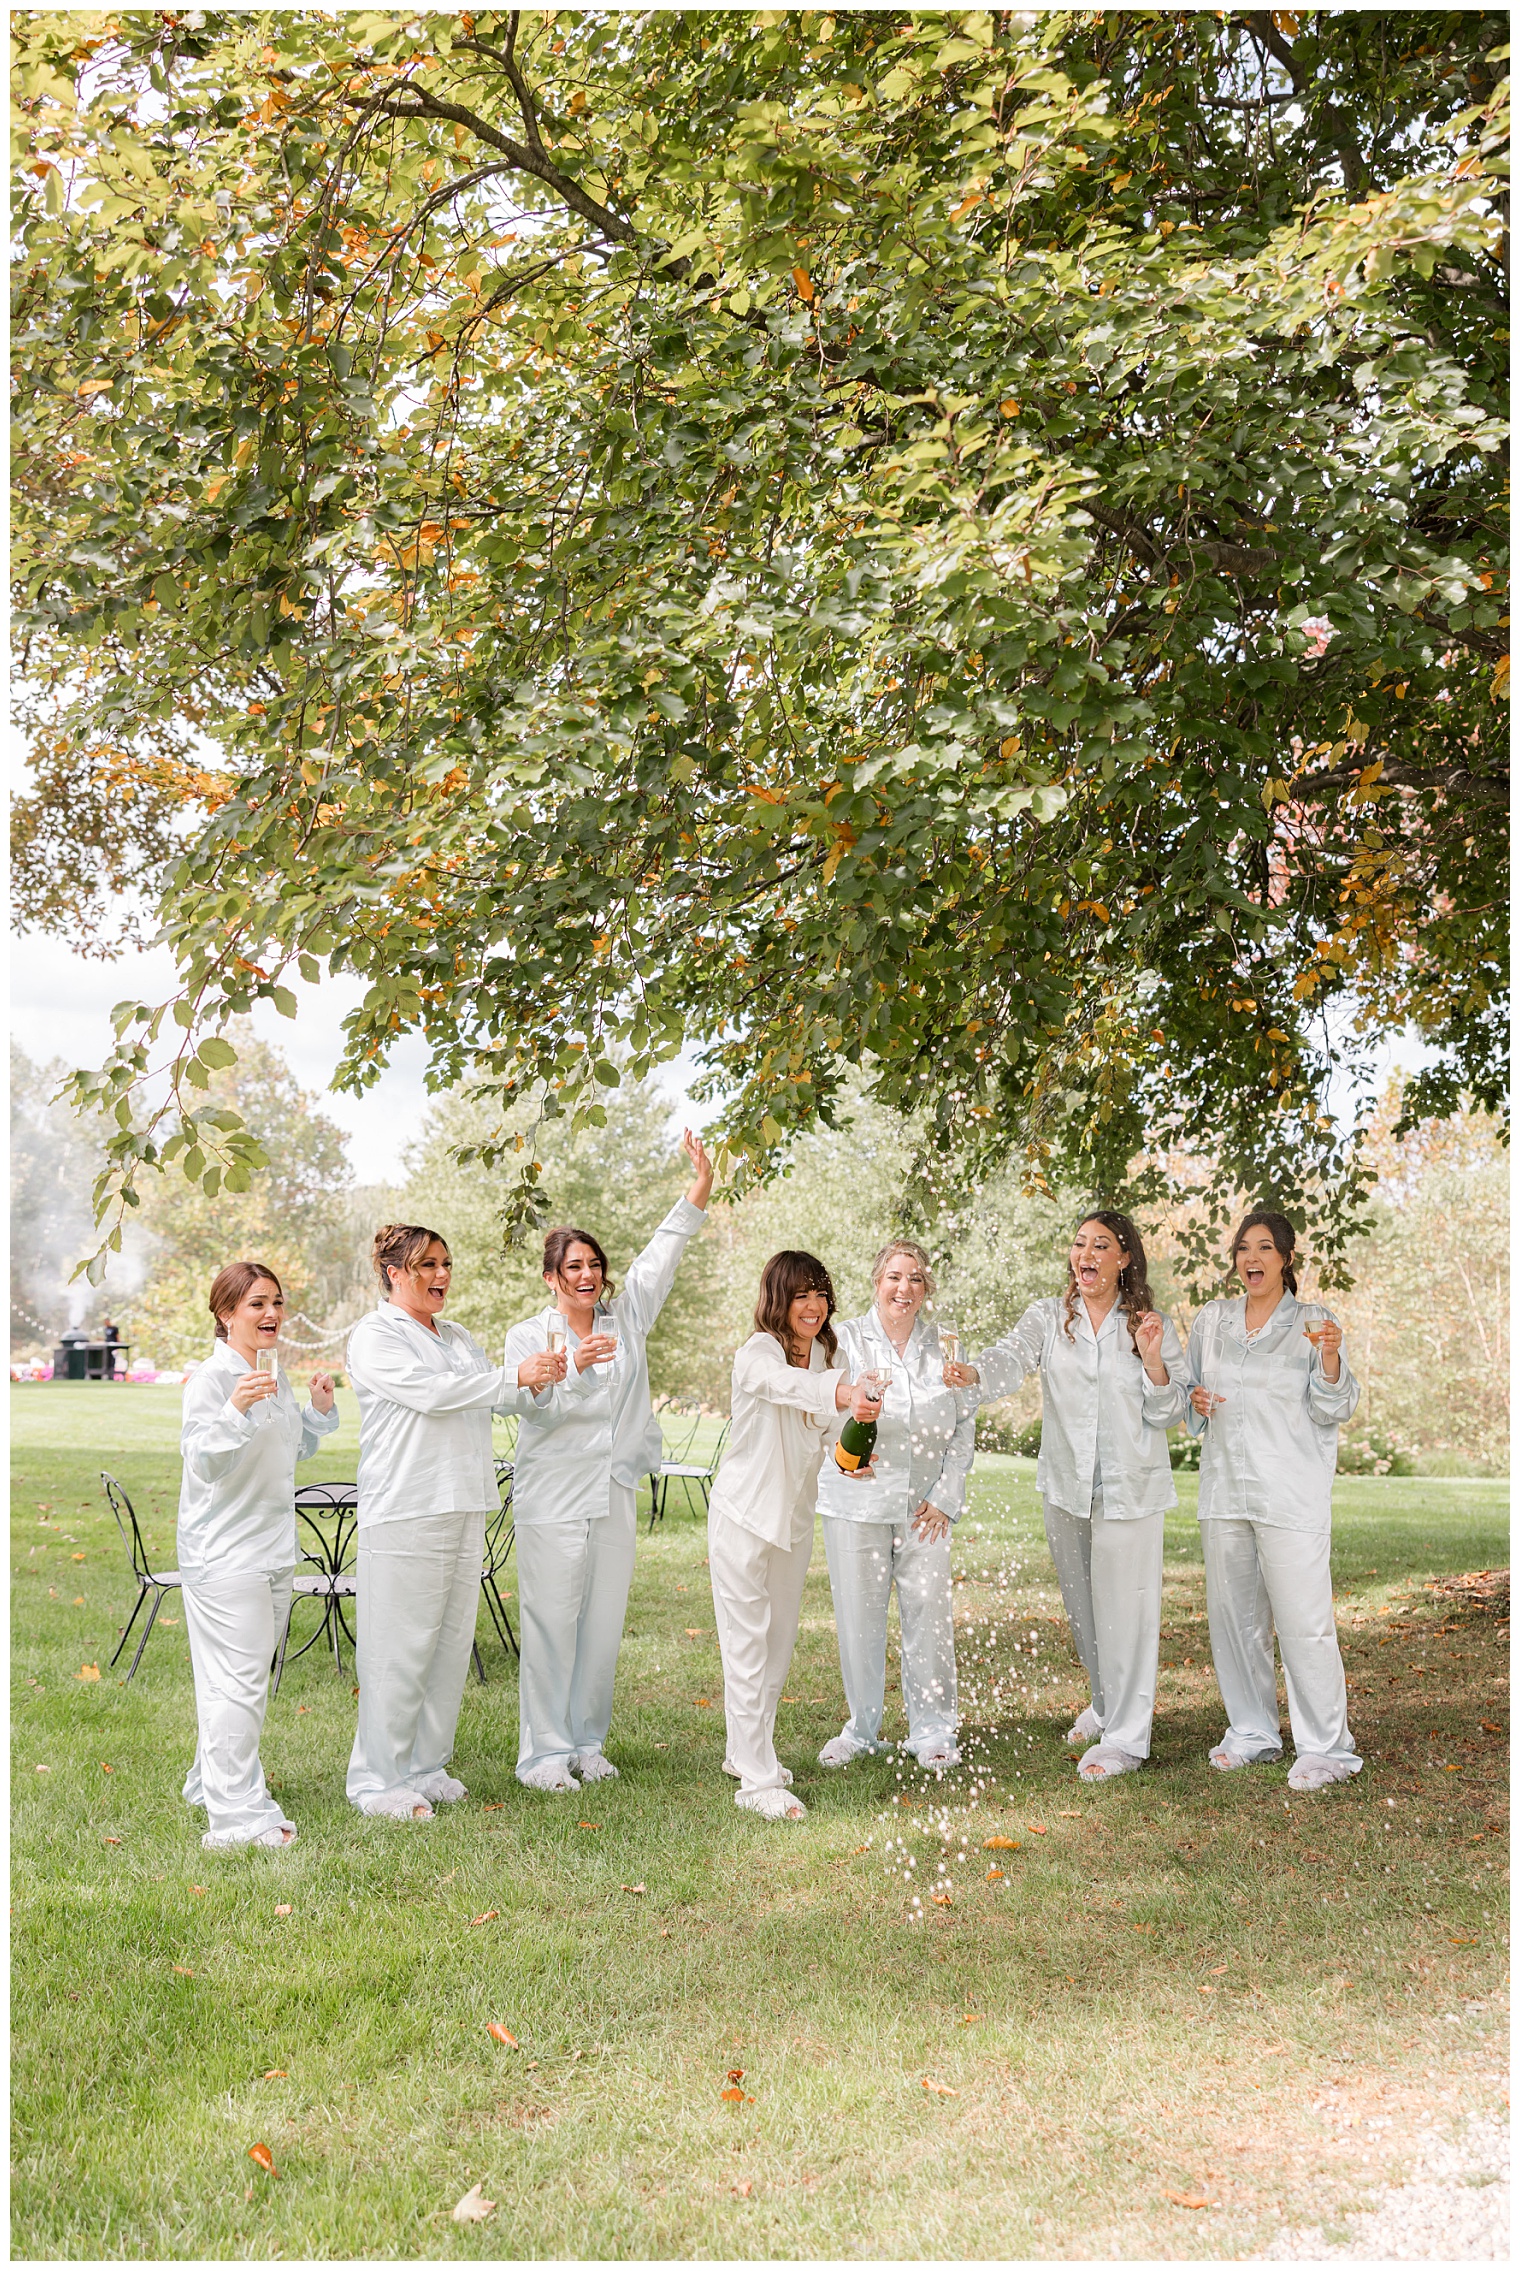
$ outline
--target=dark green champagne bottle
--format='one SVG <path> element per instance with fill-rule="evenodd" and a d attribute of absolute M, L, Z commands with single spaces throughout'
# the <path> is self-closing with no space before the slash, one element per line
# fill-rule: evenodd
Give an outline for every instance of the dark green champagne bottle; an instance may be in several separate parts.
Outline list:
<path fill-rule="evenodd" d="M 869 1463 L 874 1452 L 878 1431 L 877 1421 L 860 1422 L 851 1414 L 846 1420 L 835 1445 L 834 1454 L 837 1465 L 846 1472 L 854 1472 Z"/>

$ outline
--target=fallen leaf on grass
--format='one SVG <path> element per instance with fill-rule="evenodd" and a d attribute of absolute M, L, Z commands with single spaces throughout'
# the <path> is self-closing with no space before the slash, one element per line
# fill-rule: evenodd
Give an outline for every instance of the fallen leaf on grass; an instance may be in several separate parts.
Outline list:
<path fill-rule="evenodd" d="M 1060 1818 L 1074 1818 L 1079 1819 L 1084 1818 L 1083 1813 L 1081 1809 L 1061 1809 Z"/>
<path fill-rule="evenodd" d="M 1473 1945 L 1478 1944 L 1477 1936 L 1467 1938 L 1450 1938 L 1450 1944 L 1457 1946 Z"/>
<path fill-rule="evenodd" d="M 696 1708 L 711 1708 L 711 1702 L 709 1698 L 705 1697 L 699 1697 L 694 1700 Z"/>
<path fill-rule="evenodd" d="M 1228 1968 L 1228 1961 L 1217 1966 L 1211 1968 L 1210 1976 L 1218 1977 L 1224 1974 Z"/>
<path fill-rule="evenodd" d="M 189 1889 L 193 1896 L 197 1896 L 204 1897 L 206 1890 L 204 1886 L 192 1884 Z"/>
<path fill-rule="evenodd" d="M 935 1893 L 931 1896 L 932 1904 L 948 1907 L 953 1906 L 953 1896 L 950 1892 Z"/>
<path fill-rule="evenodd" d="M 277 1918 L 289 1916 L 292 1912 L 292 1903 L 276 1904 L 274 1913 Z"/>
<path fill-rule="evenodd" d="M 623 1884 L 619 1887 L 624 1892 L 637 1895 L 643 1895 L 646 1891 L 646 1885 L 642 1881 L 636 1884 Z"/>
<path fill-rule="evenodd" d="M 82 1596 L 74 1597 L 71 1605 L 81 1606 L 85 1604 Z"/>
<path fill-rule="evenodd" d="M 983 2022 L 985 2014 L 972 2012 L 963 2015 L 960 2022 L 964 2027 Z"/>
<path fill-rule="evenodd" d="M 266 2080 L 289 2078 L 287 2070 L 278 2069 L 271 2069 L 264 2072 L 262 2078 Z"/>
<path fill-rule="evenodd" d="M 482 1810 L 486 1811 L 497 1810 L 502 1810 L 503 1801 L 489 1801 L 483 1803 Z"/>
<path fill-rule="evenodd" d="M 993 1835 L 983 1841 L 983 1850 L 1019 1850 L 1017 1841 L 1002 1835 Z"/>
<path fill-rule="evenodd" d="M 477 2183 L 461 2198 L 452 2211 L 452 2220 L 462 2224 L 483 2222 L 493 2215 L 497 2204 L 484 2198 L 482 2185 Z"/>
<path fill-rule="evenodd" d="M 598 1830 L 600 1825 L 592 1821 L 583 1819 L 578 1822 L 578 1827 L 583 1830 Z"/>
<path fill-rule="evenodd" d="M 720 2093 L 721 2099 L 725 2102 L 738 2104 L 755 2102 L 752 2096 L 744 2092 L 737 2086 L 726 2086 Z"/>
<path fill-rule="evenodd" d="M 188 1977 L 192 1977 L 196 1974 L 191 1967 L 186 1967 L 175 1963 L 172 1968 L 177 1974 Z"/>
<path fill-rule="evenodd" d="M 753 2190 L 753 2181 L 747 2179 L 736 2182 L 731 2189 L 739 2197 L 749 2197 Z"/>
<path fill-rule="evenodd" d="M 267 2144 L 260 2142 L 248 2147 L 248 2157 L 273 2177 L 278 2175 L 271 2151 Z"/>
<path fill-rule="evenodd" d="M 683 1628 L 687 1637 L 697 1637 L 702 1636 L 706 1628 Z"/>
<path fill-rule="evenodd" d="M 109 1846 L 118 1846 L 123 1842 L 121 1837 L 108 1835 L 104 1839 L 104 1843 Z"/>
<path fill-rule="evenodd" d="M 1005 1880 L 1005 1871 L 995 1866 L 988 1869 L 986 1873 L 988 1881 Z"/>
<path fill-rule="evenodd" d="M 498 1918 L 499 1914 L 494 1908 L 468 1920 L 468 1926 L 478 1926 Z"/>
<path fill-rule="evenodd" d="M 1498 1725 L 1487 1722 L 1478 1722 L 1482 1731 L 1494 1734 L 1499 1734 L 1504 1730 Z"/>
<path fill-rule="evenodd" d="M 51 1771 L 50 1766 L 43 1764 L 37 1764 L 34 1770 L 39 1774 L 47 1774 Z"/>
<path fill-rule="evenodd" d="M 519 2047 L 517 2038 L 500 2022 L 487 2022 L 486 2032 L 495 2040 L 508 2047 Z"/>
<path fill-rule="evenodd" d="M 1204 2194 L 1179 2192 L 1171 2188 L 1165 2188 L 1165 2198 L 1178 2205 L 1191 2210 L 1201 2209 L 1209 2205 L 1207 2198 Z"/>
<path fill-rule="evenodd" d="M 93 1681 L 99 1681 L 101 1676 L 98 1665 L 90 1664 L 84 1664 L 74 1676 L 76 1680 L 88 1682 Z"/>
<path fill-rule="evenodd" d="M 1043 1835 L 1047 1834 L 1046 1826 L 1040 1824 L 1030 1823 L 1025 1825 L 1031 1834 Z"/>
<path fill-rule="evenodd" d="M 113 1766 L 106 1762 L 101 1762 L 101 1771 L 107 1774 L 114 1772 Z"/>
<path fill-rule="evenodd" d="M 923 2077 L 921 2084 L 922 2088 L 928 2093 L 952 2097 L 960 2095 L 959 2091 L 938 2081 Z"/>

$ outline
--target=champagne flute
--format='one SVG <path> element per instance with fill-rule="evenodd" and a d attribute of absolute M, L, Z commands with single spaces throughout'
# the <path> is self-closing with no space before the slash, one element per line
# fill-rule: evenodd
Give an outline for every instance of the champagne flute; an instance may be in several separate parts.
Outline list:
<path fill-rule="evenodd" d="M 279 1357 L 277 1349 L 273 1347 L 261 1347 L 256 1350 L 254 1368 L 257 1374 L 273 1378 L 277 1384 L 279 1375 Z"/>
<path fill-rule="evenodd" d="M 567 1326 L 564 1317 L 556 1312 L 547 1321 L 547 1348 L 549 1355 L 562 1355 L 567 1349 Z"/>
<path fill-rule="evenodd" d="M 615 1364 L 617 1359 L 620 1337 L 618 1316 L 615 1310 L 610 1308 L 596 1312 L 595 1326 L 598 1333 L 612 1341 L 614 1345 L 611 1356 L 603 1361 Z"/>
<path fill-rule="evenodd" d="M 938 1324 L 939 1348 L 943 1365 L 958 1365 L 961 1360 L 961 1337 L 958 1326 L 948 1317 Z"/>

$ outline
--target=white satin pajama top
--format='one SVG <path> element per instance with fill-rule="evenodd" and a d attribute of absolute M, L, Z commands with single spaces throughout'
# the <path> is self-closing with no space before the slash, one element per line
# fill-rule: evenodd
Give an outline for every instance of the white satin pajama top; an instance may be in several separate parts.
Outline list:
<path fill-rule="evenodd" d="M 819 1466 L 837 1414 L 836 1393 L 843 1366 L 827 1367 L 820 1342 L 811 1343 L 807 1369 L 790 1365 L 780 1342 L 771 1334 L 758 1331 L 737 1351 L 732 1372 L 730 1438 L 711 1491 L 710 1516 L 728 1519 L 773 1546 L 790 1550 L 812 1534 Z"/>
<path fill-rule="evenodd" d="M 1225 1400 L 1208 1421 L 1189 1407 L 1187 1428 L 1201 1439 L 1199 1519 L 1242 1519 L 1322 1535 L 1331 1528 L 1331 1494 L 1336 1468 L 1340 1425 L 1352 1416 L 1361 1395 L 1342 1344 L 1339 1380 L 1326 1380 L 1319 1350 L 1304 1336 L 1305 1325 L 1331 1320 L 1326 1307 L 1285 1294 L 1263 1328 L 1246 1343 L 1245 1296 L 1210 1302 L 1194 1320 L 1187 1351 L 1185 1382 L 1220 1394 Z"/>
<path fill-rule="evenodd" d="M 937 1329 L 918 1318 L 902 1355 L 897 1354 L 874 1307 L 866 1316 L 836 1326 L 841 1359 L 854 1381 L 867 1369 L 889 1370 L 890 1378 L 879 1416 L 874 1469 L 868 1478 L 855 1480 L 838 1468 L 831 1447 L 848 1414 L 839 1413 L 820 1475 L 818 1508 L 826 1517 L 868 1522 L 906 1523 L 926 1500 L 955 1521 L 963 1509 L 974 1452 L 976 1395 L 945 1387 Z"/>
<path fill-rule="evenodd" d="M 500 1503 L 490 1438 L 492 1411 L 521 1413 L 532 1406 L 533 1394 L 495 1368 L 464 1326 L 438 1317 L 435 1332 L 384 1298 L 350 1332 L 345 1362 L 361 1409 L 357 1520 L 361 1530 L 386 1522 L 451 1512 L 494 1512 Z"/>
<path fill-rule="evenodd" d="M 289 1570 L 296 1560 L 294 1478 L 296 1463 L 314 1455 L 322 1438 L 339 1427 L 338 1411 L 320 1415 L 310 1403 L 300 1409 L 286 1373 L 281 1369 L 276 1394 L 242 1413 L 229 1401 L 232 1390 L 252 1367 L 225 1342 L 219 1341 L 185 1384 L 182 1403 L 182 1481 L 177 1524 L 177 1558 L 181 1574 L 189 1579 L 224 1574 L 273 1574 Z"/>
<path fill-rule="evenodd" d="M 1101 1489 L 1106 1520 L 1140 1519 L 1177 1505 L 1165 1432 L 1186 1417 L 1185 1358 L 1171 1319 L 1163 1319 L 1161 1358 L 1169 1379 L 1159 1387 L 1148 1379 L 1117 1301 L 1095 1334 L 1083 1300 L 1078 1299 L 1067 1338 L 1065 1296 L 1051 1296 L 1033 1302 L 1010 1333 L 971 1361 L 982 1377 L 975 1393 L 980 1404 L 1008 1396 L 1037 1368 L 1042 1374 L 1043 1410 L 1036 1486 L 1053 1506 L 1082 1518 L 1089 1513 L 1096 1489 Z"/>
<path fill-rule="evenodd" d="M 608 1516 L 612 1483 L 633 1490 L 645 1474 L 658 1473 L 665 1449 L 651 1402 L 646 1341 L 669 1294 L 689 1239 L 706 1223 L 706 1212 L 682 1197 L 626 1272 L 619 1292 L 605 1306 L 617 1319 L 619 1346 L 614 1362 L 577 1371 L 573 1356 L 580 1339 L 567 1324 L 568 1375 L 525 1411 L 519 1425 L 513 1480 L 513 1518 L 518 1527 L 561 1525 Z M 552 1307 L 510 1328 L 505 1340 L 506 1365 L 513 1377 L 523 1359 L 546 1350 L 548 1322 L 561 1314 Z"/>

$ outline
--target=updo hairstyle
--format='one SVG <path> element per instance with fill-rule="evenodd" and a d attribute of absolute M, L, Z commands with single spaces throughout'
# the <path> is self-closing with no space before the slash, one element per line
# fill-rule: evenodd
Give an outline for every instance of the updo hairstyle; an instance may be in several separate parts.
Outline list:
<path fill-rule="evenodd" d="M 388 1271 L 394 1268 L 409 1274 L 415 1271 L 428 1246 L 435 1241 L 444 1247 L 446 1256 L 451 1260 L 447 1240 L 435 1230 L 423 1226 L 402 1224 L 387 1224 L 380 1227 L 375 1234 L 372 1247 L 372 1258 L 382 1292 L 388 1299 L 392 1290 Z"/>
<path fill-rule="evenodd" d="M 283 1299 L 283 1288 L 276 1272 L 262 1261 L 243 1259 L 224 1266 L 213 1280 L 208 1297 L 208 1306 L 215 1322 L 215 1338 L 225 1343 L 228 1338 L 227 1321 L 257 1283 L 264 1281 L 272 1283 Z"/>

